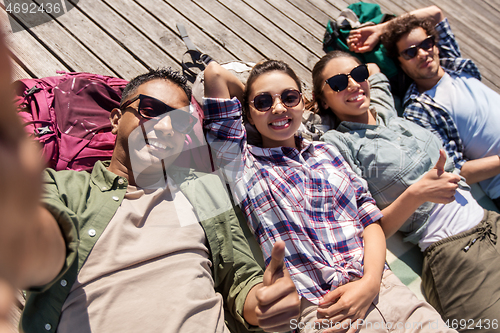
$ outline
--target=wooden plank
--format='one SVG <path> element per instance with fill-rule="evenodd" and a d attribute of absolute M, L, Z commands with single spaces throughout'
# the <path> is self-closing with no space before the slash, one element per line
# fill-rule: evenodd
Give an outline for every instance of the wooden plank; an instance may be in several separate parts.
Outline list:
<path fill-rule="evenodd" d="M 155 17 L 176 34 L 179 41 L 182 46 L 176 51 L 180 51 L 179 62 L 181 59 L 182 54 L 186 51 L 186 47 L 181 40 L 176 27 L 176 22 L 181 22 L 185 27 L 191 40 L 201 52 L 208 54 L 219 62 L 226 62 L 235 60 L 250 61 L 254 62 L 265 58 L 253 45 L 247 43 L 212 16 L 204 10 L 194 3 L 182 0 L 168 0 L 160 2 L 152 0 L 136 0 L 140 5 L 150 13 L 154 12 Z"/>
<path fill-rule="evenodd" d="M 15 16 L 26 26 L 31 27 L 30 31 L 42 43 L 61 59 L 74 71 L 83 71 L 107 75 L 114 75 L 114 73 L 84 46 L 55 21 L 46 13 L 28 14 L 24 14 L 21 12 Z"/>
<path fill-rule="evenodd" d="M 290 65 L 296 72 L 298 76 L 310 84 L 311 79 L 310 78 L 311 73 L 309 69 L 304 66 L 273 43 L 260 32 L 251 26 L 242 22 L 241 18 L 236 15 L 220 4 L 216 2 L 208 0 L 192 0 L 218 20 L 234 33 L 253 45 L 257 49 L 261 51 L 265 58 L 272 59 L 281 59 Z"/>
<path fill-rule="evenodd" d="M 219 0 L 219 2 L 223 4 L 243 21 L 261 33 L 265 32 L 265 37 L 272 43 L 276 44 L 282 51 L 282 52 L 287 54 L 305 67 L 311 69 L 317 61 L 319 57 L 308 49 L 303 44 L 286 34 L 273 23 L 263 18 L 261 14 L 240 0 Z M 273 20 L 278 25 L 289 25 L 290 21 L 283 16 L 277 13 Z M 252 36 L 247 41 L 252 42 Z"/>
<path fill-rule="evenodd" d="M 85 2 L 92 2 L 96 0 L 80 0 L 77 7 L 73 9 L 64 15 L 55 18 L 56 21 L 83 44 L 97 55 L 102 62 L 107 64 L 113 71 L 116 75 L 129 80 L 139 74 L 144 73 L 147 69 L 103 30 L 82 13 L 78 6 L 82 5 Z"/>
<path fill-rule="evenodd" d="M 157 64 L 156 67 L 171 66 L 178 70 L 180 66 L 180 61 L 185 50 L 185 46 L 179 36 L 165 26 L 160 20 L 149 13 L 143 8 L 133 1 L 113 0 L 104 0 L 102 1 L 126 20 L 137 29 L 138 29 L 159 48 L 171 58 L 170 62 L 166 62 L 162 64 Z M 138 46 L 137 45 L 133 45 L 134 49 Z M 146 58 L 145 61 L 150 60 Z"/>
<path fill-rule="evenodd" d="M 483 1 L 465 1 L 461 0 L 456 2 L 462 9 L 462 13 L 474 13 L 474 16 L 479 19 L 480 24 L 479 26 L 483 29 L 490 31 L 493 36 L 497 36 L 500 32 L 500 12 L 494 9 Z"/>
<path fill-rule="evenodd" d="M 21 25 L 15 21 L 11 22 L 15 30 L 21 30 L 14 34 L 12 31 L 7 12 L 2 8 L 0 10 L 0 22 L 2 30 L 5 33 L 7 45 L 15 58 L 29 70 L 34 76 L 39 77 L 51 76 L 56 75 L 56 71 L 61 70 L 70 70 L 48 50 L 43 47 L 29 32 L 30 31 L 23 30 Z"/>
<path fill-rule="evenodd" d="M 27 78 L 31 78 L 32 77 L 21 65 L 17 63 L 14 59 L 10 58 L 11 68 L 11 80 L 14 81 Z"/>
<path fill-rule="evenodd" d="M 324 0 L 307 0 L 308 5 L 309 4 L 313 6 L 303 6 L 303 0 L 287 0 L 297 8 L 299 8 L 304 11 L 307 15 L 316 20 L 326 28 L 328 21 L 337 17 L 340 12 L 338 9 Z"/>
<path fill-rule="evenodd" d="M 318 57 L 321 57 L 324 53 L 322 49 L 322 43 L 318 37 L 321 33 L 319 28 L 318 31 L 318 35 L 311 34 L 295 21 L 273 6 L 272 6 L 264 0 L 242 0 L 245 4 L 249 6 L 259 13 L 278 29 L 282 31 L 299 44 L 310 52 L 314 54 Z M 230 2 L 230 0 L 223 0 L 223 1 Z M 286 45 L 285 43 L 280 45 Z"/>
<path fill-rule="evenodd" d="M 139 31 L 140 28 L 134 27 L 103 2 L 95 1 L 80 1 L 78 4 L 79 9 L 81 9 L 87 17 L 91 18 L 96 24 L 110 36 L 138 61 L 148 68 L 157 68 L 167 66 L 180 68 L 179 64 L 163 50 L 154 43 L 146 36 Z M 124 3 L 132 0 L 123 0 Z"/>
<path fill-rule="evenodd" d="M 307 31 L 321 42 L 322 42 L 323 36 L 325 32 L 325 25 L 327 21 L 324 24 L 310 18 L 306 13 L 307 12 L 300 9 L 307 7 L 315 7 L 307 1 L 302 1 L 301 8 L 296 7 L 286 0 L 265 0 L 268 4 L 272 6 L 278 10 L 290 19 Z"/>

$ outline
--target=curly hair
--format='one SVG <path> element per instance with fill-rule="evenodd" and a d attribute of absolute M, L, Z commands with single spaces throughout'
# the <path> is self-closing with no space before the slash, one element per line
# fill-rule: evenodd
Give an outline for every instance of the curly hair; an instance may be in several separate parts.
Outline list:
<path fill-rule="evenodd" d="M 187 78 L 177 71 L 173 70 L 172 68 L 168 67 L 169 68 L 149 69 L 151 70 L 147 73 L 139 75 L 132 79 L 126 86 L 122 94 L 121 103 L 122 104 L 133 94 L 137 91 L 138 87 L 147 82 L 159 79 L 167 80 L 175 84 L 184 90 L 189 100 L 191 100 L 191 87 L 187 83 Z"/>
<path fill-rule="evenodd" d="M 332 59 L 339 58 L 351 58 L 355 60 L 359 65 L 362 62 L 356 57 L 344 51 L 335 50 L 330 52 L 325 55 L 314 65 L 312 73 L 313 87 L 313 100 L 305 106 L 309 110 L 319 114 L 324 115 L 330 112 L 329 109 L 325 109 L 321 103 L 323 95 L 323 88 L 325 82 L 322 77 L 322 73 L 327 65 Z"/>
<path fill-rule="evenodd" d="M 249 103 L 250 105 L 249 97 L 251 88 L 256 79 L 260 76 L 266 73 L 274 71 L 279 71 L 291 77 L 295 82 L 299 90 L 302 94 L 302 89 L 301 82 L 297 75 L 289 65 L 282 61 L 278 60 L 267 60 L 256 64 L 252 69 L 246 82 L 245 89 L 243 96 L 242 106 L 243 112 L 243 117 L 246 122 L 248 121 L 247 115 L 249 111 Z"/>
<path fill-rule="evenodd" d="M 431 20 L 427 18 L 423 19 L 417 17 L 413 15 L 402 15 L 390 21 L 384 32 L 380 38 L 382 44 L 383 44 L 387 51 L 388 56 L 395 60 L 399 63 L 398 56 L 399 58 L 399 51 L 397 45 L 396 45 L 402 37 L 409 33 L 416 28 L 423 28 L 428 36 L 434 36 L 436 42 L 438 39 L 438 35 Z"/>

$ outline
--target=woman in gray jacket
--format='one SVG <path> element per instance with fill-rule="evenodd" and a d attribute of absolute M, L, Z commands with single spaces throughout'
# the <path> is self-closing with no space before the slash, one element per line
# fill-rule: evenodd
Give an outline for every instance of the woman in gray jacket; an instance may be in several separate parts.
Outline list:
<path fill-rule="evenodd" d="M 498 213 L 483 210 L 469 192 L 467 185 L 450 164 L 446 164 L 446 156 L 438 138 L 428 131 L 411 122 L 397 116 L 387 78 L 379 72 L 376 66 L 369 68 L 347 53 L 335 51 L 324 56 L 313 68 L 314 110 L 313 125 L 320 130 L 328 131 L 322 136 L 322 140 L 336 145 L 353 170 L 367 180 L 372 195 L 383 212 L 399 212 L 401 219 L 389 225 L 381 225 L 388 238 L 399 229 L 407 235 L 406 240 L 418 243 L 424 253 L 424 264 L 422 278 L 425 295 L 429 301 L 451 325 L 456 321 L 459 331 L 466 331 L 481 320 L 482 329 L 489 331 L 498 329 L 498 320 L 496 316 L 500 311 L 500 286 L 497 282 L 500 277 L 500 250 L 496 240 L 496 230 L 499 225 L 500 217 Z M 489 324 L 487 329 L 484 325 L 485 321 Z"/>

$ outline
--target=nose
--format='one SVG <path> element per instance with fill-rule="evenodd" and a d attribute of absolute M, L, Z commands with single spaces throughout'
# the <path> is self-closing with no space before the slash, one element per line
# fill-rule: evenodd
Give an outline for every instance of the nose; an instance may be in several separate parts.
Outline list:
<path fill-rule="evenodd" d="M 171 117 L 168 115 L 166 115 L 160 119 L 156 122 L 154 126 L 154 130 L 161 133 L 162 135 L 167 136 L 173 136 L 174 132 L 174 129 L 173 129 Z"/>
<path fill-rule="evenodd" d="M 349 90 L 353 90 L 359 88 L 360 86 L 360 84 L 355 80 L 351 77 L 349 75 L 348 80 L 348 88 Z"/>
<path fill-rule="evenodd" d="M 425 58 L 429 55 L 430 51 L 422 48 L 418 48 L 417 54 L 419 58 Z"/>
<path fill-rule="evenodd" d="M 276 96 L 273 102 L 274 102 L 273 107 L 273 113 L 277 113 L 279 114 L 287 111 L 286 107 L 284 105 L 281 100 L 279 96 Z"/>

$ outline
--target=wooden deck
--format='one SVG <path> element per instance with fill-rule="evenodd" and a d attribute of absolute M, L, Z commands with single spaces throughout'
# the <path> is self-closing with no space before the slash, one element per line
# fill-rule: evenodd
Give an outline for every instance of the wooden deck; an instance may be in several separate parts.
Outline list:
<path fill-rule="evenodd" d="M 4 5 L 0 10 L 2 29 L 7 32 L 14 69 L 13 78 L 54 76 L 57 71 L 83 71 L 118 76 L 128 80 L 150 68 L 166 66 L 181 69 L 181 60 L 186 48 L 176 29 L 177 21 L 184 24 L 191 39 L 201 50 L 220 62 L 239 60 L 255 62 L 265 59 L 282 59 L 291 65 L 305 82 L 310 83 L 311 70 L 316 61 L 323 55 L 322 40 L 326 24 L 329 19 L 337 17 L 340 11 L 355 0 L 135 0 L 67 0 L 69 10 L 63 16 L 36 18 L 48 22 L 26 29 L 34 24 L 32 15 L 19 16 L 13 23 L 14 30 L 21 30 L 13 34 Z M 477 63 L 483 76 L 484 83 L 500 93 L 500 0 L 411 0 L 368 0 L 380 4 L 384 12 L 398 14 L 435 3 L 443 9 L 457 37 L 464 56 L 471 58 Z M 41 1 L 33 0 L 36 5 Z"/>

